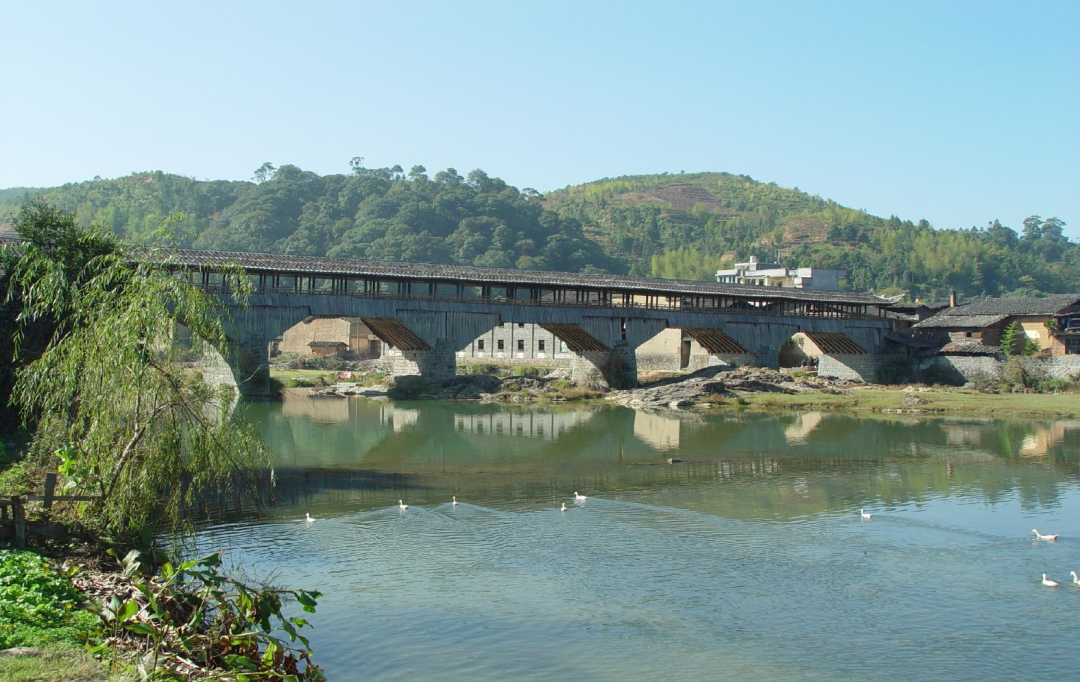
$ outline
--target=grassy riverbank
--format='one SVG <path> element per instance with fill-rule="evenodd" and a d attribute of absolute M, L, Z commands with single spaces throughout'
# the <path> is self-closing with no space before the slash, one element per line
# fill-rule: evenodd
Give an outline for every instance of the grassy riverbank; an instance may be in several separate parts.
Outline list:
<path fill-rule="evenodd" d="M 793 394 L 767 393 L 744 393 L 737 398 L 719 403 L 718 407 L 768 411 L 840 411 L 894 413 L 898 411 L 914 414 L 949 414 L 961 416 L 998 417 L 1020 417 L 1042 419 L 1061 419 L 1080 418 L 1080 394 L 1072 393 L 1042 394 L 1025 393 L 1005 394 L 989 394 L 971 390 L 939 388 L 932 388 L 919 391 L 907 391 L 901 388 L 872 386 L 853 389 L 847 395 L 813 392 Z"/>

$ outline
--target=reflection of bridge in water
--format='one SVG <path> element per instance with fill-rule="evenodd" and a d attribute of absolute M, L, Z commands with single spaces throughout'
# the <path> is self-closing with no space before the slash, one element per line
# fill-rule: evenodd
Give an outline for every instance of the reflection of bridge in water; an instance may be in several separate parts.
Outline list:
<path fill-rule="evenodd" d="M 444 502 L 446 481 L 462 490 L 499 490 L 510 499 L 540 499 L 553 490 L 589 489 L 598 497 L 652 490 L 662 497 L 664 487 L 694 482 L 703 489 L 702 507 L 733 517 L 772 514 L 777 507 L 813 513 L 839 504 L 831 487 L 837 473 L 866 472 L 865 482 L 882 503 L 901 502 L 929 494 L 975 494 L 992 500 L 1019 489 L 1027 499 L 1050 504 L 1060 493 L 1060 474 L 1075 470 L 1080 443 L 1080 424 L 934 419 L 911 424 L 897 419 L 861 419 L 839 414 L 777 415 L 691 415 L 612 408 L 511 407 L 462 402 L 403 405 L 366 399 L 318 400 L 298 390 L 287 392 L 283 407 L 261 402 L 244 407 L 264 410 L 263 428 L 274 451 L 280 500 L 315 493 L 318 499 L 342 501 L 357 508 L 378 507 L 406 492 L 419 505 Z M 1006 461 L 1026 456 L 1035 441 L 1046 446 L 1045 465 L 1016 467 Z M 675 454 L 684 461 L 673 466 L 664 461 Z M 708 494 L 722 485 L 725 494 Z M 986 467 L 996 460 L 1004 466 Z"/>
<path fill-rule="evenodd" d="M 858 376 L 873 365 L 872 356 L 882 351 L 889 323 L 883 312 L 890 301 L 867 293 L 809 290 L 616 276 L 369 261 L 263 254 L 182 250 L 146 252 L 150 258 L 161 259 L 195 283 L 220 295 L 232 311 L 231 335 L 238 347 L 234 357 L 206 363 L 204 371 L 211 380 L 237 385 L 245 394 L 268 394 L 268 347 L 272 339 L 308 317 L 358 317 L 378 338 L 394 347 L 394 376 L 417 375 L 438 380 L 455 375 L 456 353 L 483 334 L 508 321 L 536 324 L 560 339 L 574 355 L 572 366 L 575 380 L 627 384 L 636 380 L 635 349 L 667 328 L 679 328 L 705 348 L 716 362 L 776 366 L 780 347 L 799 331 L 844 340 L 840 361 Z M 246 271 L 256 289 L 247 306 L 234 305 L 224 272 L 234 265 Z"/>
<path fill-rule="evenodd" d="M 469 434 L 486 435 L 505 435 L 555 440 L 568 431 L 589 422 L 596 413 L 591 411 L 544 412 L 532 410 L 524 412 L 493 412 L 485 414 L 454 414 L 455 431 Z"/>

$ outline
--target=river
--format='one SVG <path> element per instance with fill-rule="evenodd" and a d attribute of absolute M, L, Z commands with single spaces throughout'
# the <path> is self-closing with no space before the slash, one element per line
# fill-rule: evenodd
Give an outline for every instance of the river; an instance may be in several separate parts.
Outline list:
<path fill-rule="evenodd" d="M 277 504 L 259 514 L 205 528 L 198 540 L 274 583 L 323 591 L 310 640 L 331 681 L 446 680 L 890 680 L 1072 680 L 1080 667 L 1080 588 L 1067 585 L 1069 570 L 1080 570 L 1080 422 L 865 418 L 833 414 L 652 413 L 594 406 L 520 408 L 461 402 L 393 403 L 359 399 L 318 399 L 290 390 L 282 402 L 244 405 L 274 453 Z M 1055 543 L 1034 541 L 1031 528 L 1063 536 Z M 1039 584 L 1044 571 L 1063 584 L 1054 590 Z M 575 490 L 589 499 L 574 503 Z"/>

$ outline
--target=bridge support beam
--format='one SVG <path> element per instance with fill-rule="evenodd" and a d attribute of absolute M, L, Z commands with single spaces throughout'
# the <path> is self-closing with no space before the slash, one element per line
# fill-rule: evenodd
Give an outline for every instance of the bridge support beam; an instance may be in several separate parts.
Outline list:
<path fill-rule="evenodd" d="M 654 336 L 667 326 L 666 320 L 641 318 L 585 316 L 579 324 L 540 324 L 544 328 L 557 336 L 576 354 L 571 363 L 572 379 L 577 382 L 599 384 L 615 388 L 631 388 L 637 385 L 637 361 L 635 351 L 637 347 Z"/>
<path fill-rule="evenodd" d="M 232 308 L 232 319 L 226 323 L 227 336 L 233 341 L 227 355 L 223 356 L 204 344 L 201 366 L 202 376 L 207 383 L 231 386 L 238 390 L 243 397 L 267 397 L 272 395 L 269 371 L 269 346 L 271 341 L 297 322 L 301 321 L 311 313 L 308 307 L 282 306 L 270 308 Z"/>
<path fill-rule="evenodd" d="M 456 376 L 456 355 L 458 351 L 501 322 L 499 315 L 450 312 L 433 312 L 413 310 L 399 310 L 394 318 L 363 318 L 363 322 L 382 340 L 394 347 L 392 373 L 395 380 L 416 375 L 431 382 L 444 382 Z"/>

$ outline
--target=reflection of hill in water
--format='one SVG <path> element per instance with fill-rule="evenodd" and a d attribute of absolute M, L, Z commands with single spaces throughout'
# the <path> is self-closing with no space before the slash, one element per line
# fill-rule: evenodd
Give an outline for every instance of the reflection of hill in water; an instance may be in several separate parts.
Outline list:
<path fill-rule="evenodd" d="M 677 488 L 681 500 L 701 511 L 732 517 L 792 517 L 863 504 L 904 503 L 942 494 L 974 496 L 992 501 L 1017 492 L 1025 505 L 1055 505 L 1063 484 L 1076 484 L 1069 467 L 1057 468 L 1057 463 L 1076 464 L 1080 433 L 1077 422 L 1040 423 L 1020 421 L 863 419 L 837 414 L 650 413 L 610 407 L 513 407 L 461 402 L 314 401 L 303 394 L 284 402 L 245 405 L 275 454 L 279 502 L 341 510 L 380 507 L 405 496 L 418 505 L 441 503 L 457 492 L 471 498 L 527 504 L 557 499 L 581 488 L 596 495 L 649 496 Z M 1042 458 L 1038 465 L 1024 464 L 1033 453 Z M 675 454 L 684 462 L 670 466 L 664 461 Z"/>

